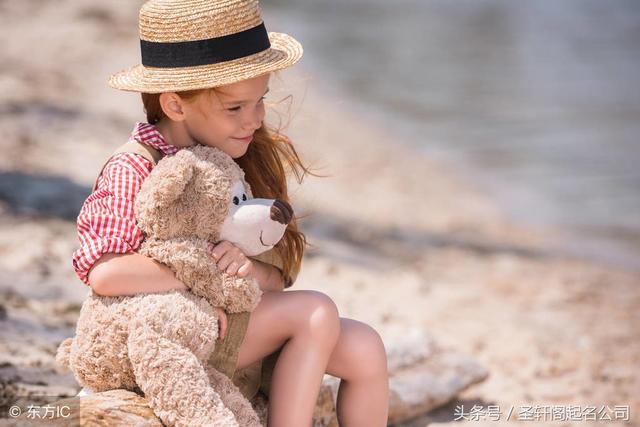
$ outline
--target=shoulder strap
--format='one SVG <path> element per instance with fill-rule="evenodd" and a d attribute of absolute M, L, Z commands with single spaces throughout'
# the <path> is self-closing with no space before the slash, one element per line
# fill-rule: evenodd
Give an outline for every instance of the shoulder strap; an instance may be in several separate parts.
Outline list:
<path fill-rule="evenodd" d="M 92 193 L 96 190 L 99 178 L 102 174 L 105 167 L 112 157 L 121 153 L 133 153 L 139 155 L 150 161 L 154 167 L 164 155 L 162 152 L 148 145 L 139 142 L 135 140 L 130 140 L 115 150 L 104 163 L 97 177 L 92 189 Z"/>
<path fill-rule="evenodd" d="M 115 150 L 111 157 L 115 156 L 117 154 L 123 153 L 127 152 L 141 155 L 151 162 L 155 166 L 163 156 L 164 156 L 162 152 L 148 145 L 139 142 L 135 140 L 130 140 Z"/>

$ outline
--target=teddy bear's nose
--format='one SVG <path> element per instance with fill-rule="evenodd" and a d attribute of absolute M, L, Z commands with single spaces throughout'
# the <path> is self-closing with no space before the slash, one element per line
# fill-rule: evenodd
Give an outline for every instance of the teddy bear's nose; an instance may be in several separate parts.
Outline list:
<path fill-rule="evenodd" d="M 293 216 L 293 210 L 291 206 L 285 200 L 275 199 L 270 209 L 270 218 L 283 224 L 288 224 L 291 220 Z"/>

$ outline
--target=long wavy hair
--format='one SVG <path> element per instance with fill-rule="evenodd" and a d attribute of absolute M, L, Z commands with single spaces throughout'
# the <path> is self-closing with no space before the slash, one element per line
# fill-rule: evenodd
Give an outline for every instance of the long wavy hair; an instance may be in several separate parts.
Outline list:
<path fill-rule="evenodd" d="M 270 127 L 263 122 L 262 126 L 255 132 L 253 142 L 249 144 L 247 152 L 240 158 L 235 159 L 244 172 L 246 180 L 250 186 L 254 197 L 261 198 L 276 198 L 290 202 L 287 185 L 287 173 L 293 173 L 298 183 L 302 182 L 306 174 L 315 175 L 304 165 L 291 141 L 277 129 Z M 283 262 L 283 273 L 286 288 L 292 285 L 290 278 L 296 275 L 299 271 L 305 248 L 308 243 L 305 236 L 298 228 L 298 219 L 295 215 L 286 228 L 284 236 L 275 247 Z M 166 117 L 159 102 L 160 94 L 152 94 L 142 93 L 142 100 L 148 123 L 155 124 Z M 189 101 L 208 91 L 215 91 L 215 89 L 198 90 L 176 92 L 181 98 Z"/>

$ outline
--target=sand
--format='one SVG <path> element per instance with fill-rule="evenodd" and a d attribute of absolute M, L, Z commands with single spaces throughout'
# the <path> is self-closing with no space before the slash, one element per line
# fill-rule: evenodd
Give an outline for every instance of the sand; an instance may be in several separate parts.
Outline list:
<path fill-rule="evenodd" d="M 502 424 L 511 406 L 515 415 L 527 405 L 630 407 L 630 424 L 618 421 L 606 425 L 638 425 L 640 406 L 640 274 L 569 257 L 554 249 L 555 230 L 531 229 L 511 222 L 482 190 L 395 137 L 387 125 L 372 121 L 350 108 L 339 95 L 321 89 L 323 80 L 303 63 L 273 79 L 271 101 L 292 93 L 291 122 L 287 130 L 302 155 L 325 178 L 307 177 L 300 186 L 292 182 L 293 204 L 311 244 L 294 289 L 318 289 L 335 299 L 342 316 L 365 321 L 377 329 L 388 345 L 410 334 L 426 331 L 442 343 L 473 355 L 490 370 L 490 377 L 443 408 L 407 425 L 420 426 L 454 422 L 456 406 L 500 405 Z M 70 257 L 77 244 L 74 219 L 105 157 L 127 138 L 135 120 L 144 120 L 138 95 L 114 91 L 104 83 L 109 73 L 137 62 L 136 2 L 116 1 L 101 4 L 77 0 L 58 2 L 30 0 L 17 2 L 0 1 L 0 40 L 3 46 L 0 60 L 0 253 L 0 387 L 60 395 L 77 390 L 72 377 L 54 373 L 53 356 L 58 341 L 72 334 L 78 306 L 88 290 L 72 272 Z M 569 421 L 557 424 L 598 425 L 599 421 Z M 274 107 L 286 111 L 286 102 Z"/>

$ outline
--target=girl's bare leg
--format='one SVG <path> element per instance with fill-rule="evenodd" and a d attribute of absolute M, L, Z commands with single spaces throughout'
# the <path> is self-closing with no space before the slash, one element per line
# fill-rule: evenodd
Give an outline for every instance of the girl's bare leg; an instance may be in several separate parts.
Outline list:
<path fill-rule="evenodd" d="M 337 401 L 338 422 L 341 427 L 380 427 L 387 426 L 389 393 L 386 351 L 383 343 L 377 332 L 366 324 L 352 319 L 340 318 L 341 326 L 339 339 L 330 357 L 327 367 L 328 374 L 341 378 Z"/>
<path fill-rule="evenodd" d="M 238 368 L 242 368 L 272 353 L 284 345 L 278 359 L 273 373 L 269 398 L 269 427 L 291 426 L 311 426 L 313 410 L 317 400 L 319 389 L 331 355 L 340 335 L 340 321 L 336 307 L 332 300 L 322 293 L 308 290 L 280 292 L 265 292 L 259 304 L 252 313 L 244 340 L 239 351 Z"/>

